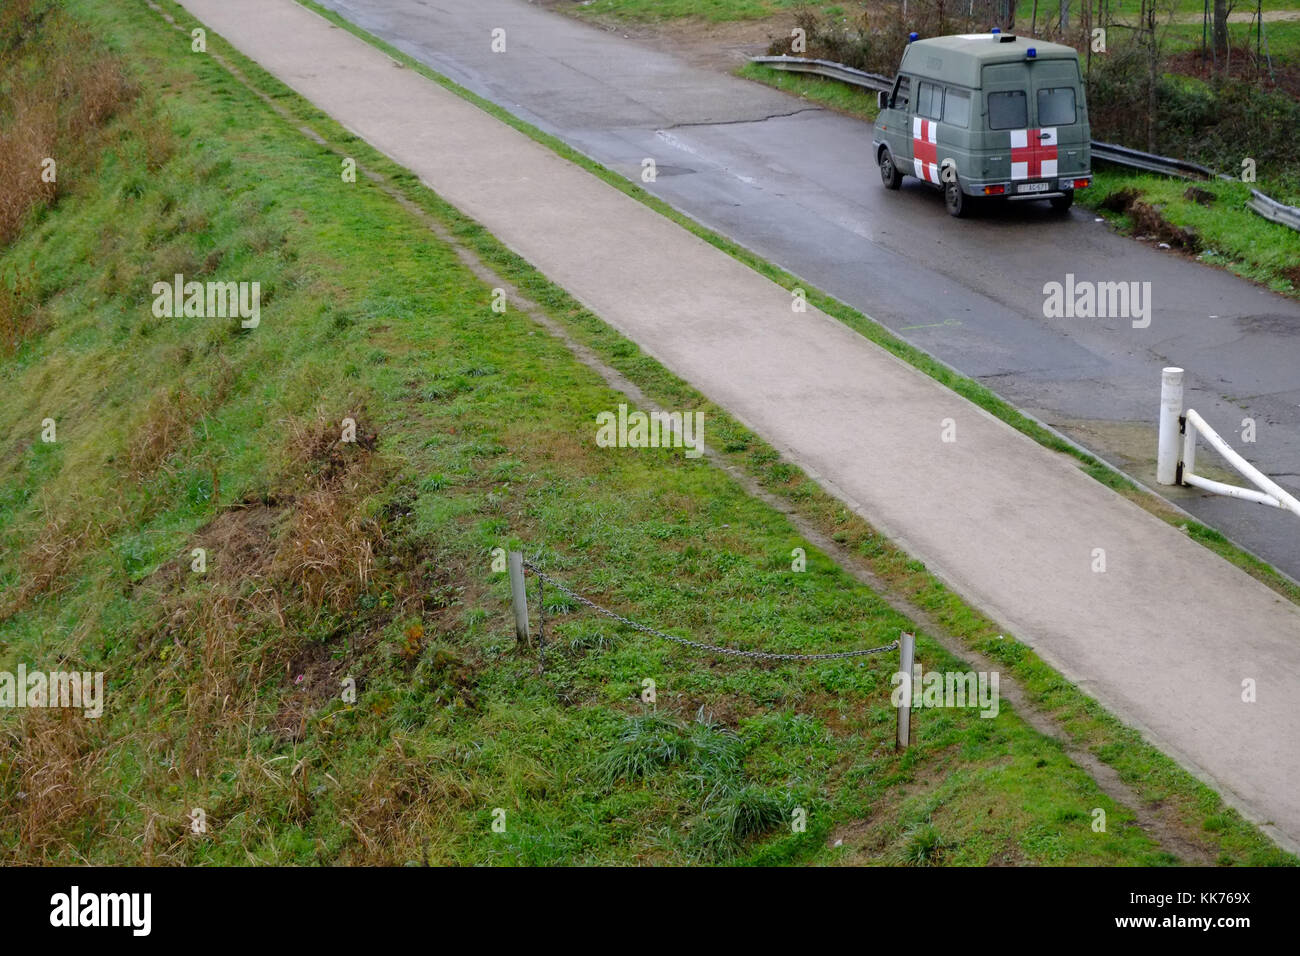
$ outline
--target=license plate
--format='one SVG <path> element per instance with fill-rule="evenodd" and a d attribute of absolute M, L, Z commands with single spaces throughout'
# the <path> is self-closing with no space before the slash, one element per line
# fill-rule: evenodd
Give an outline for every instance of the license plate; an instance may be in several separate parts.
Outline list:
<path fill-rule="evenodd" d="M 1022 184 L 1017 187 L 1017 193 L 1028 193 L 1045 192 L 1049 191 L 1050 184 L 1046 182 L 1032 183 Z"/>

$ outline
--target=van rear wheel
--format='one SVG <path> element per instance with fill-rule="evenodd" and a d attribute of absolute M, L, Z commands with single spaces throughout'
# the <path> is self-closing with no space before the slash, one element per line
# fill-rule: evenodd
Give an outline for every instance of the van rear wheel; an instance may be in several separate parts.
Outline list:
<path fill-rule="evenodd" d="M 896 190 L 900 188 L 902 180 L 902 175 L 898 170 L 893 161 L 889 150 L 886 148 L 881 151 L 880 158 L 880 171 L 882 182 L 887 189 Z"/>
<path fill-rule="evenodd" d="M 1074 200 L 1074 196 L 1073 192 L 1069 192 L 1062 196 L 1051 198 L 1049 201 L 1052 210 L 1059 213 L 1065 213 L 1072 205 Z"/>
<path fill-rule="evenodd" d="M 954 180 L 946 183 L 944 190 L 945 205 L 950 215 L 956 218 L 961 218 L 967 215 L 972 201 L 963 193 L 958 182 Z"/>

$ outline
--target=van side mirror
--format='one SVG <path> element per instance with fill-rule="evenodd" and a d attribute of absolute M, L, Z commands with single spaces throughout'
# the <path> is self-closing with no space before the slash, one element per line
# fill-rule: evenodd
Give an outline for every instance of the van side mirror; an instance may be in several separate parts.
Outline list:
<path fill-rule="evenodd" d="M 878 106 L 881 111 L 889 108 L 889 92 L 882 90 L 878 92 Z"/>

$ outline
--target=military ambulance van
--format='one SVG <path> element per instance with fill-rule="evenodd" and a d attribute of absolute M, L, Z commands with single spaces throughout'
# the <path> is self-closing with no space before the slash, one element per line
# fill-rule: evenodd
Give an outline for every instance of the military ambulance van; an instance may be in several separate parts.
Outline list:
<path fill-rule="evenodd" d="M 905 51 L 892 90 L 879 93 L 881 109 L 873 137 L 874 154 L 886 189 L 897 190 L 906 174 L 942 189 L 949 214 L 960 217 L 969 213 L 973 199 L 1048 200 L 1057 212 L 1070 208 L 1075 190 L 1091 185 L 1089 124 L 1077 52 L 1069 46 L 1030 40 L 997 32 L 911 40 Z"/>

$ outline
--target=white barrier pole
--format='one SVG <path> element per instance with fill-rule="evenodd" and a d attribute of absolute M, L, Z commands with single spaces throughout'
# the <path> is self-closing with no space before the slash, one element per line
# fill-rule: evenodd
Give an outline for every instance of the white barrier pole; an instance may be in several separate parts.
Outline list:
<path fill-rule="evenodd" d="M 1162 373 L 1161 398 L 1159 423 L 1156 479 L 1159 484 L 1176 485 L 1179 457 L 1180 429 L 1179 419 L 1182 414 L 1183 402 L 1183 369 L 1178 367 L 1165 367 Z"/>
<path fill-rule="evenodd" d="M 1244 494 L 1233 495 L 1277 507 L 1300 515 L 1300 502 L 1238 453 L 1194 410 L 1187 410 L 1187 428 L 1189 440 L 1194 439 L 1195 432 L 1199 431 L 1208 443 L 1234 467 L 1265 493 L 1257 498 L 1247 489 L 1236 489 Z M 1191 470 L 1192 462 L 1185 460 L 1184 475 Z"/>

